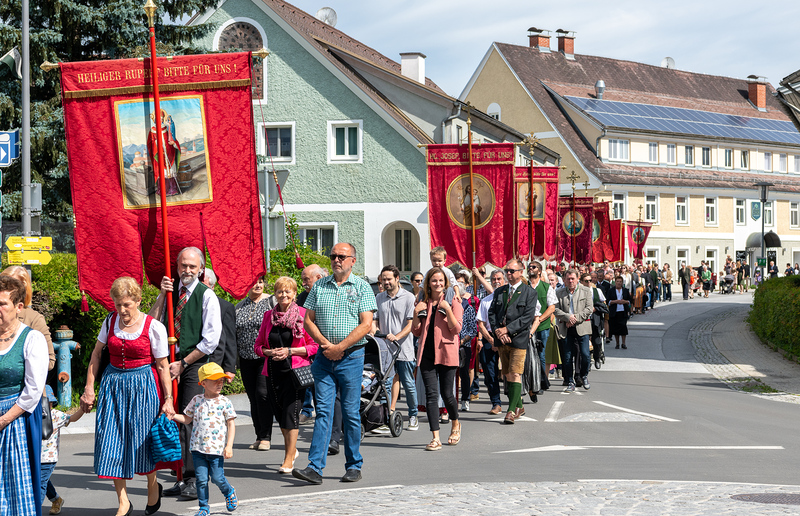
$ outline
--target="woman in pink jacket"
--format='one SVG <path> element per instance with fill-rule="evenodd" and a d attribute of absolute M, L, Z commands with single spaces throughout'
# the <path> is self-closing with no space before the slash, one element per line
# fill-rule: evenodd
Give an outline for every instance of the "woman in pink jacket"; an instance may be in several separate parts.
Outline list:
<path fill-rule="evenodd" d="M 433 437 L 425 450 L 432 451 L 440 450 L 442 446 L 439 436 L 438 401 L 440 391 L 451 421 L 451 432 L 447 444 L 454 445 L 459 443 L 461 436 L 461 424 L 458 417 L 458 406 L 454 391 L 455 377 L 459 363 L 459 335 L 462 327 L 463 309 L 460 302 L 454 302 L 452 306 L 445 300 L 445 293 L 449 285 L 446 275 L 441 268 L 435 267 L 428 272 L 423 289 L 423 300 L 415 307 L 412 332 L 419 340 L 417 363 L 420 369 L 426 394 L 426 403 L 429 425 Z"/>
<path fill-rule="evenodd" d="M 285 448 L 285 457 L 278 472 L 282 474 L 291 473 L 295 460 L 299 454 L 296 447 L 299 430 L 299 417 L 305 395 L 305 389 L 296 389 L 293 381 L 291 369 L 310 365 L 309 357 L 316 354 L 318 347 L 303 327 L 305 309 L 295 303 L 298 288 L 295 280 L 289 277 L 280 277 L 275 281 L 274 294 L 278 303 L 275 308 L 265 313 L 254 348 L 256 354 L 266 359 L 262 374 L 267 377 L 267 386 L 268 398 L 284 438 Z"/>

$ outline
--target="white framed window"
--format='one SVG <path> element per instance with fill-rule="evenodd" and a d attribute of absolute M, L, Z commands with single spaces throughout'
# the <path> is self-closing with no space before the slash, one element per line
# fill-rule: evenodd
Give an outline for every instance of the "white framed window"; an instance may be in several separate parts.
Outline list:
<path fill-rule="evenodd" d="M 717 258 L 718 248 L 708 248 L 708 246 L 705 250 L 705 260 L 709 270 L 712 274 L 720 272 L 716 268 L 717 266 Z"/>
<path fill-rule="evenodd" d="M 648 159 L 649 163 L 658 164 L 658 143 L 654 142 L 649 142 L 649 150 Z"/>
<path fill-rule="evenodd" d="M 676 250 L 676 259 L 675 268 L 673 272 L 674 275 L 677 275 L 677 273 L 680 269 L 681 265 L 691 265 L 689 257 L 690 253 L 690 249 L 687 247 L 678 247 Z M 674 280 L 674 284 L 678 284 L 680 283 Z"/>
<path fill-rule="evenodd" d="M 791 169 L 793 173 L 800 173 L 800 155 L 795 155 L 793 156 L 792 157 L 792 169 Z"/>
<path fill-rule="evenodd" d="M 800 228 L 800 203 L 796 202 L 790 202 L 790 228 Z"/>
<path fill-rule="evenodd" d="M 645 221 L 656 223 L 658 222 L 658 202 L 659 198 L 658 194 L 645 194 Z"/>
<path fill-rule="evenodd" d="M 613 139 L 609 139 L 609 159 L 616 161 L 629 161 L 629 140 Z"/>
<path fill-rule="evenodd" d="M 706 167 L 710 167 L 711 165 L 711 151 L 710 147 L 702 147 L 701 158 L 701 166 Z"/>
<path fill-rule="evenodd" d="M 672 165 L 676 164 L 676 144 L 666 144 L 666 163 Z"/>
<path fill-rule="evenodd" d="M 764 222 L 765 226 L 774 226 L 774 206 L 773 201 L 766 201 L 764 204 Z"/>
<path fill-rule="evenodd" d="M 613 193 L 612 211 L 612 215 L 614 219 L 619 220 L 625 219 L 626 215 L 626 193 Z"/>
<path fill-rule="evenodd" d="M 660 264 L 660 247 L 655 248 L 647 247 L 645 250 L 645 264 Z"/>
<path fill-rule="evenodd" d="M 270 48 L 266 34 L 262 26 L 255 20 L 245 17 L 236 17 L 228 20 L 220 25 L 214 35 L 212 43 L 212 50 L 219 51 L 234 49 L 255 51 L 264 48 Z M 268 79 L 267 67 L 269 56 L 267 58 L 253 62 L 252 71 L 251 95 L 254 105 L 260 101 L 266 102 L 268 98 L 267 77 Z"/>
<path fill-rule="evenodd" d="M 735 199 L 735 223 L 738 225 L 744 225 L 746 222 L 746 201 L 743 199 Z"/>
<path fill-rule="evenodd" d="M 490 117 L 494 118 L 499 121 L 501 120 L 501 106 L 497 103 L 491 103 L 487 109 L 487 113 Z"/>
<path fill-rule="evenodd" d="M 676 225 L 689 225 L 689 197 L 677 195 L 676 198 L 676 215 L 675 213 L 676 221 Z"/>
<path fill-rule="evenodd" d="M 295 164 L 295 122 L 287 122 L 265 123 L 258 123 L 259 131 L 257 145 L 258 154 L 269 158 L 271 157 L 274 162 L 284 164 Z"/>
<path fill-rule="evenodd" d="M 685 165 L 688 166 L 694 166 L 694 147 L 689 145 L 688 145 L 686 146 L 685 147 Z"/>
<path fill-rule="evenodd" d="M 741 152 L 740 163 L 740 168 L 743 170 L 749 170 L 749 151 L 747 150 L 742 150 Z"/>
<path fill-rule="evenodd" d="M 463 129 L 460 125 L 456 125 L 456 141 L 457 145 L 462 143 L 463 135 Z"/>
<path fill-rule="evenodd" d="M 301 241 L 307 244 L 315 251 L 326 256 L 329 254 L 336 240 L 336 233 L 337 228 L 335 223 L 304 223 L 299 225 L 298 235 Z"/>
<path fill-rule="evenodd" d="M 763 156 L 764 160 L 764 171 L 772 171 L 772 153 L 770 152 L 764 152 Z"/>
<path fill-rule="evenodd" d="M 411 229 L 401 229 L 395 229 L 395 260 L 394 264 L 403 272 L 411 272 L 414 270 L 413 261 L 413 234 Z"/>
<path fill-rule="evenodd" d="M 363 120 L 347 120 L 343 121 L 328 121 L 328 163 L 363 163 L 362 145 L 363 135 Z"/>
<path fill-rule="evenodd" d="M 787 158 L 787 154 L 781 152 L 778 156 L 778 171 L 784 173 L 788 172 L 787 171 L 788 162 Z"/>
<path fill-rule="evenodd" d="M 733 150 L 731 149 L 725 149 L 724 152 L 724 164 L 725 168 L 732 168 L 733 166 Z"/>
<path fill-rule="evenodd" d="M 717 207 L 717 197 L 705 197 L 705 226 L 718 226 Z"/>

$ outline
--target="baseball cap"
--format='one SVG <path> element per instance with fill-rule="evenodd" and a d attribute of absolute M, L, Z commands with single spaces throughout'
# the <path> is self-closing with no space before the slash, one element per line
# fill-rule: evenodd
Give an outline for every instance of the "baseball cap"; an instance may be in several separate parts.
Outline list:
<path fill-rule="evenodd" d="M 226 375 L 222 368 L 217 364 L 213 362 L 208 363 L 203 365 L 198 371 L 199 383 L 207 379 L 212 380 L 217 380 L 226 377 Z"/>
<path fill-rule="evenodd" d="M 53 403 L 57 403 L 57 399 L 54 394 L 54 392 L 51 386 L 50 385 L 46 385 L 46 394 L 49 401 L 49 402 Z"/>

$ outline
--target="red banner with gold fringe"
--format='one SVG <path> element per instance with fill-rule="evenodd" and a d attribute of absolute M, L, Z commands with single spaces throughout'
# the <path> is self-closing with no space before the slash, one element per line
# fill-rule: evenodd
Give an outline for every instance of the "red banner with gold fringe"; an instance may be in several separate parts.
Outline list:
<path fill-rule="evenodd" d="M 610 233 L 611 237 L 612 255 L 611 261 L 615 263 L 624 261 L 625 251 L 625 223 L 620 220 L 609 220 Z"/>
<path fill-rule="evenodd" d="M 556 260 L 561 261 L 573 262 L 581 264 L 589 263 L 592 259 L 592 234 L 594 207 L 593 197 L 561 197 L 559 201 L 559 227 L 558 232 L 559 236 Z"/>
<path fill-rule="evenodd" d="M 627 227 L 628 245 L 633 258 L 639 260 L 643 259 L 644 255 L 644 247 L 652 225 L 653 223 L 637 221 L 627 221 Z"/>
<path fill-rule="evenodd" d="M 594 212 L 592 238 L 592 251 L 593 261 L 598 263 L 607 260 L 611 261 L 613 257 L 613 253 L 612 244 L 609 211 L 610 213 L 609 202 L 594 203 Z"/>
<path fill-rule="evenodd" d="M 75 237 L 82 289 L 110 310 L 114 306 L 108 293 L 113 280 L 122 275 L 142 279 L 143 263 L 150 283 L 158 285 L 165 270 L 160 211 L 160 196 L 156 180 L 158 155 L 156 123 L 162 126 L 172 268 L 181 248 L 191 245 L 208 251 L 221 286 L 236 297 L 243 297 L 259 275 L 265 272 L 257 180 L 251 92 L 251 53 L 228 53 L 159 58 L 157 64 L 161 96 L 161 114 L 154 113 L 149 77 L 151 67 L 149 59 L 109 60 L 60 64 L 65 126 L 75 223 Z"/>
<path fill-rule="evenodd" d="M 518 257 L 525 260 L 531 259 L 531 250 L 534 258 L 543 258 L 551 261 L 556 255 L 556 240 L 558 220 L 558 171 L 558 167 L 528 167 L 516 167 L 514 179 L 515 183 L 516 238 L 517 242 L 516 251 Z M 530 244 L 533 240 L 532 250 Z"/>

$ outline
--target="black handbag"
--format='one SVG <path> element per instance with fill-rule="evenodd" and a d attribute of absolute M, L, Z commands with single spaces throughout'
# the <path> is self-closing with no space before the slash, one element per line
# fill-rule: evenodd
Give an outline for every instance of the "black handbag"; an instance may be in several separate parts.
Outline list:
<path fill-rule="evenodd" d="M 42 423 L 42 440 L 48 440 L 52 435 L 54 430 L 53 425 L 50 403 L 49 398 L 45 394 L 41 399 Z"/>
<path fill-rule="evenodd" d="M 311 371 L 311 365 L 291 369 L 293 383 L 296 390 L 304 389 L 313 386 L 314 382 L 313 375 Z"/>

